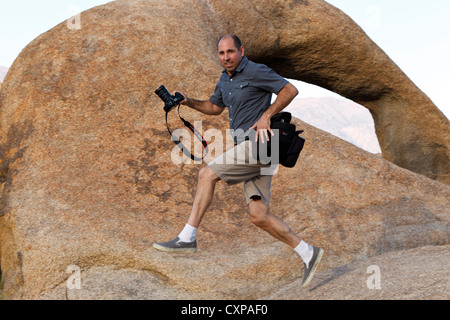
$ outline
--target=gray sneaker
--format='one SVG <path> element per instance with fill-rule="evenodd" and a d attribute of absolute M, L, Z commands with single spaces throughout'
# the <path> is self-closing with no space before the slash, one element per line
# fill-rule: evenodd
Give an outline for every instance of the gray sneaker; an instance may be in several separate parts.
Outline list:
<path fill-rule="evenodd" d="M 166 252 L 177 253 L 195 253 L 197 250 L 197 243 L 196 241 L 190 242 L 184 242 L 180 241 L 179 237 L 176 237 L 176 238 L 170 241 L 162 243 L 154 243 L 153 246 L 155 249 Z"/>
<path fill-rule="evenodd" d="M 303 280 L 301 286 L 303 288 L 304 288 L 309 285 L 309 284 L 313 277 L 316 269 L 322 257 L 324 251 L 320 248 L 316 247 L 313 247 L 313 255 L 307 266 L 304 262 L 304 273 Z"/>

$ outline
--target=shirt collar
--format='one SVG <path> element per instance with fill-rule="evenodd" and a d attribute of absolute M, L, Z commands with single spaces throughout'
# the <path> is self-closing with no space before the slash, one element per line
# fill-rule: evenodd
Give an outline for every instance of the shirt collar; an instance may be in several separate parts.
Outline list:
<path fill-rule="evenodd" d="M 233 74 L 237 73 L 235 72 L 240 72 L 245 68 L 248 63 L 249 60 L 248 59 L 246 56 L 244 56 L 241 61 L 237 69 L 235 70 Z M 222 73 L 226 73 L 227 72 L 225 68 Z"/>

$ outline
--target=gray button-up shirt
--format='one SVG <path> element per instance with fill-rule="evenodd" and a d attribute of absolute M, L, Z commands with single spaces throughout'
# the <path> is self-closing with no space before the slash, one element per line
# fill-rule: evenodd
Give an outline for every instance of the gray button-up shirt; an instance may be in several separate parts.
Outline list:
<path fill-rule="evenodd" d="M 227 107 L 229 111 L 230 123 L 230 129 L 232 129 L 232 135 L 236 142 L 241 143 L 248 134 L 249 128 L 255 124 L 266 110 L 270 107 L 271 103 L 272 94 L 278 94 L 289 82 L 265 65 L 255 63 L 249 60 L 244 56 L 240 64 L 236 70 L 230 77 L 225 69 L 220 79 L 216 86 L 214 94 L 208 99 L 214 104 L 223 108 Z"/>

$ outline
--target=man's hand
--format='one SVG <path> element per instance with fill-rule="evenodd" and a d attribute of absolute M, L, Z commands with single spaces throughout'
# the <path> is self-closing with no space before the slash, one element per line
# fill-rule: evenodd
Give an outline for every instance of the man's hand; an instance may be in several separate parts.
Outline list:
<path fill-rule="evenodd" d="M 181 94 L 184 98 L 182 102 L 181 100 L 181 104 L 186 105 L 187 105 L 187 103 L 189 99 L 183 92 L 177 91 L 176 91 L 172 92 L 173 97 L 176 93 L 177 93 Z"/>
<path fill-rule="evenodd" d="M 261 136 L 261 142 L 269 141 L 269 131 L 273 137 L 274 134 L 270 127 L 270 121 L 271 117 L 281 111 L 288 106 L 291 101 L 298 95 L 298 90 L 292 84 L 288 83 L 278 94 L 276 99 L 272 105 L 265 111 L 261 117 L 250 129 L 256 129 L 256 143 Z"/>
<path fill-rule="evenodd" d="M 264 113 L 261 117 L 250 129 L 256 129 L 255 141 L 258 142 L 260 136 L 260 138 L 262 143 L 266 143 L 264 142 L 270 140 L 269 135 L 269 131 L 272 137 L 274 134 L 270 127 L 270 118 L 268 118 Z"/>

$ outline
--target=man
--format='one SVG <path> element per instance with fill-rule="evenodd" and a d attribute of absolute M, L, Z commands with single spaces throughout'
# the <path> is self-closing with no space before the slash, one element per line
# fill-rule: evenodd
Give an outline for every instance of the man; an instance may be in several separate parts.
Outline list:
<path fill-rule="evenodd" d="M 179 235 L 173 240 L 163 243 L 154 243 L 154 248 L 167 252 L 196 252 L 197 248 L 196 234 L 202 219 L 212 200 L 216 183 L 221 179 L 231 185 L 242 182 L 251 220 L 254 224 L 288 245 L 298 253 L 304 262 L 304 275 L 301 287 L 306 287 L 311 280 L 323 253 L 322 249 L 308 245 L 295 234 L 291 230 L 288 225 L 270 213 L 269 209 L 272 175 L 262 174 L 262 169 L 268 167 L 258 162 L 249 160 L 251 156 L 250 148 L 252 143 L 248 138 L 251 131 L 256 130 L 255 140 L 259 139 L 261 144 L 267 142 L 273 134 L 270 128 L 270 118 L 285 108 L 295 97 L 298 93 L 297 89 L 285 79 L 266 66 L 249 61 L 244 54 L 244 49 L 239 38 L 235 35 L 228 34 L 221 37 L 218 43 L 218 56 L 224 70 L 213 95 L 206 101 L 191 99 L 182 93 L 184 97 L 182 104 L 208 115 L 219 115 L 228 107 L 231 127 L 236 147 L 226 152 L 201 169 L 199 173 L 197 190 L 190 215 L 186 225 Z M 272 93 L 277 94 L 277 99 L 271 104 Z M 238 157 L 245 158 L 245 163 L 238 161 Z"/>

